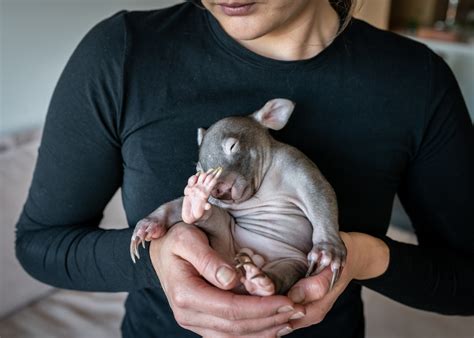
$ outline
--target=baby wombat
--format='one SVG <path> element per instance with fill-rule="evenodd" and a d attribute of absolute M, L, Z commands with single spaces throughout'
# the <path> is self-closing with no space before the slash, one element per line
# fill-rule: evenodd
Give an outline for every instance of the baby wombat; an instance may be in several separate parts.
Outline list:
<path fill-rule="evenodd" d="M 198 173 L 189 178 L 183 197 L 163 205 L 137 224 L 132 239 L 130 248 L 132 259 L 139 258 L 138 249 L 139 244 L 165 234 L 167 228 L 180 221 L 199 226 L 208 234 L 211 246 L 229 260 L 233 260 L 244 270 L 243 285 L 248 293 L 258 295 L 284 294 L 300 278 L 318 273 L 329 265 L 333 273 L 331 288 L 338 278 L 346 257 L 346 249 L 339 235 L 337 202 L 334 191 L 313 162 L 297 149 L 272 138 L 267 129 L 279 130 L 284 127 L 294 109 L 294 103 L 285 99 L 272 99 L 259 110 L 249 116 L 225 118 L 215 123 L 208 130 L 198 129 L 199 159 L 197 166 Z"/>

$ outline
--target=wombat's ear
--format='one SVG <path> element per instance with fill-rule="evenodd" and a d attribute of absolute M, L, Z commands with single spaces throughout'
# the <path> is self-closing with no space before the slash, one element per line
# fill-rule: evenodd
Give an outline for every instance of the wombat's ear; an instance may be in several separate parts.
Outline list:
<path fill-rule="evenodd" d="M 198 146 L 201 146 L 202 141 L 206 132 L 207 131 L 203 128 L 198 128 L 197 138 Z"/>
<path fill-rule="evenodd" d="M 251 115 L 255 120 L 265 127 L 275 130 L 279 130 L 283 128 L 286 124 L 293 111 L 295 105 L 292 101 L 285 99 L 274 99 L 269 101 L 259 110 Z"/>

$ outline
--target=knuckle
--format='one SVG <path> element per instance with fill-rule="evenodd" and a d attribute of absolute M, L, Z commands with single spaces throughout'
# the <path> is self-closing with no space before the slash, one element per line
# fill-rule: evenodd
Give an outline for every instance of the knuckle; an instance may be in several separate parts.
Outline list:
<path fill-rule="evenodd" d="M 180 292 L 179 293 L 179 289 L 175 289 L 171 294 L 171 298 L 174 305 L 178 308 L 183 309 L 187 308 L 188 304 L 188 300 L 184 293 Z"/>
<path fill-rule="evenodd" d="M 226 333 L 227 333 L 233 336 L 238 336 L 245 335 L 250 332 L 248 330 L 245 326 L 240 325 L 236 322 L 228 322 L 224 329 Z"/>
<path fill-rule="evenodd" d="M 222 317 L 229 321 L 234 321 L 238 320 L 238 317 L 236 309 L 232 307 L 224 307 L 226 308 L 222 309 Z"/>
<path fill-rule="evenodd" d="M 173 227 L 174 232 L 176 237 L 182 236 L 186 234 L 188 231 L 188 227 L 185 223 L 181 222 L 177 222 Z"/>
<path fill-rule="evenodd" d="M 181 296 L 183 295 L 178 294 L 176 296 L 175 294 L 174 302 L 177 307 L 182 309 L 187 308 L 187 301 L 186 297 Z"/>
<path fill-rule="evenodd" d="M 204 238 L 208 239 L 205 234 L 193 225 L 186 224 L 182 222 L 176 224 L 172 227 L 174 240 L 175 244 L 179 245 L 183 245 L 184 247 L 188 247 L 190 243 L 194 242 L 197 240 L 201 240 Z"/>
<path fill-rule="evenodd" d="M 190 242 L 189 241 L 191 237 L 190 234 L 190 227 L 187 225 L 183 223 L 177 223 L 177 224 L 173 226 L 173 233 L 174 241 L 179 245 L 185 245 Z"/>
<path fill-rule="evenodd" d="M 319 276 L 315 276 L 312 280 L 311 284 L 306 286 L 305 294 L 309 294 L 312 301 L 313 300 L 318 300 L 322 298 L 326 295 L 329 288 L 329 285 L 330 281 L 325 279 L 326 278 L 320 278 Z"/>

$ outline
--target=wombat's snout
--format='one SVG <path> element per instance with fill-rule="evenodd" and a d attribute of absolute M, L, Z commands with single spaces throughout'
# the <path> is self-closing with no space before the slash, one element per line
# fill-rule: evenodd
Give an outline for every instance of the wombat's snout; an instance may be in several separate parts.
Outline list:
<path fill-rule="evenodd" d="M 215 198 L 223 200 L 231 200 L 232 198 L 231 189 L 232 191 L 232 185 L 222 182 L 218 182 L 214 188 L 211 193 L 211 195 Z"/>

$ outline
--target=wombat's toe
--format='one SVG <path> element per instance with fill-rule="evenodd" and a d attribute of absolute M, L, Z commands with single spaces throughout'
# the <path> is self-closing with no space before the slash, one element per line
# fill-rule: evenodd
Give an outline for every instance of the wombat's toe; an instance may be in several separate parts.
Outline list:
<path fill-rule="evenodd" d="M 162 237 L 166 232 L 166 228 L 163 222 L 157 219 L 146 217 L 138 222 L 135 228 L 131 239 L 130 248 L 130 253 L 132 261 L 135 263 L 137 258 L 139 259 L 140 257 L 138 249 L 141 244 L 145 249 L 145 241 L 149 241 L 152 239 L 156 239 Z"/>
<path fill-rule="evenodd" d="M 237 264 L 236 267 L 243 270 L 244 277 L 241 278 L 241 281 L 248 293 L 252 295 L 266 296 L 275 294 L 276 289 L 273 281 L 260 268 L 264 263 L 263 259 L 260 255 L 254 254 L 252 250 L 248 249 L 243 249 L 236 255 L 235 260 Z"/>
<path fill-rule="evenodd" d="M 330 266 L 333 273 L 330 290 L 339 278 L 343 266 L 345 262 L 347 252 L 345 247 L 342 241 L 339 243 L 334 243 L 336 244 L 325 242 L 315 244 L 310 252 L 309 252 L 307 257 L 309 266 L 306 276 L 314 275 L 319 273 L 327 267 Z"/>

